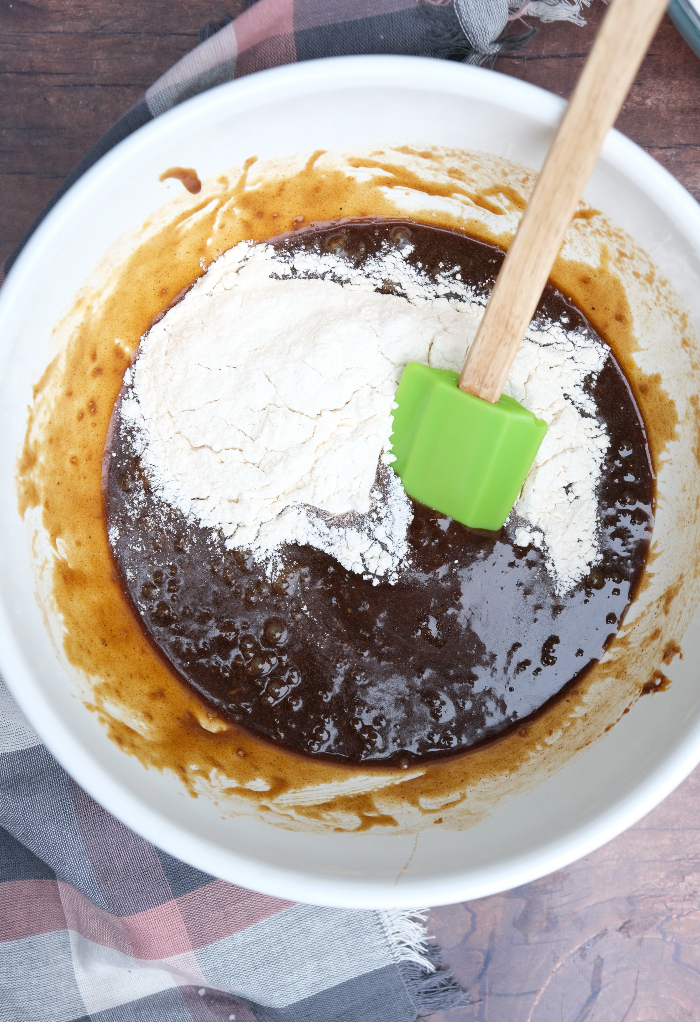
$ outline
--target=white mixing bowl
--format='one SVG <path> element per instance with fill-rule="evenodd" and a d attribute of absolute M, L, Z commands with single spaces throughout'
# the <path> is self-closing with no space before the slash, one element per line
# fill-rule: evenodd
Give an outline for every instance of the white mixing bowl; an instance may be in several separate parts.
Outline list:
<path fill-rule="evenodd" d="M 0 339 L 2 443 L 0 457 L 0 670 L 22 710 L 55 757 L 95 799 L 145 838 L 199 868 L 246 887 L 292 899 L 339 906 L 368 907 L 449 903 L 486 895 L 535 879 L 592 851 L 647 813 L 689 773 L 700 759 L 700 693 L 694 663 L 700 648 L 699 621 L 692 622 L 684 646 L 685 658 L 667 669 L 674 682 L 666 693 L 639 701 L 605 737 L 530 791 L 516 797 L 468 830 L 453 832 L 434 827 L 416 837 L 293 833 L 247 818 L 225 821 L 210 800 L 183 798 L 175 781 L 122 754 L 79 700 L 55 656 L 34 598 L 28 554 L 14 489 L 15 460 L 24 435 L 31 388 L 49 359 L 51 330 L 92 267 L 125 228 L 137 225 L 164 202 L 158 175 L 168 165 L 192 166 L 205 178 L 256 153 L 262 159 L 305 150 L 413 140 L 490 152 L 532 167 L 540 166 L 564 105 L 559 98 L 509 77 L 453 63 L 406 57 L 351 57 L 302 63 L 253 75 L 197 96 L 139 130 L 97 163 L 54 208 L 21 254 L 0 294 Z M 630 141 L 612 132 L 585 195 L 630 233 L 666 274 L 700 326 L 700 207 L 666 171 Z"/>

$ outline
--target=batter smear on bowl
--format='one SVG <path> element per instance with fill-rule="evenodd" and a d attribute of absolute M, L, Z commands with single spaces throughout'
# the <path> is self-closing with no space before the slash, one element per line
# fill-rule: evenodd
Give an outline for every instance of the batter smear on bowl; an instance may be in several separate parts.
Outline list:
<path fill-rule="evenodd" d="M 549 423 L 549 431 L 513 512 L 499 533 L 477 533 L 409 499 L 391 468 L 391 408 L 400 373 L 408 360 L 458 370 L 502 260 L 500 250 L 452 231 L 399 221 L 357 221 L 305 229 L 263 245 L 240 245 L 225 254 L 146 334 L 114 409 L 105 455 L 103 482 L 108 535 L 119 578 L 149 637 L 176 675 L 221 715 L 254 735 L 297 752 L 346 762 L 403 765 L 462 752 L 516 728 L 580 678 L 601 655 L 622 621 L 641 575 L 651 537 L 654 484 L 644 425 L 625 377 L 610 351 L 571 302 L 549 284 L 509 379 L 508 393 Z"/>

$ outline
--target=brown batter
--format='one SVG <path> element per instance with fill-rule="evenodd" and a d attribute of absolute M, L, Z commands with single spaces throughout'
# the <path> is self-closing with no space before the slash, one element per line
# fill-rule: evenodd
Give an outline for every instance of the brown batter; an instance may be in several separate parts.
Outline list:
<path fill-rule="evenodd" d="M 116 412 L 105 480 L 107 526 L 117 525 L 112 551 L 121 581 L 149 637 L 171 668 L 221 715 L 259 736 L 298 752 L 352 762 L 402 764 L 462 751 L 497 736 L 533 715 L 595 663 L 618 628 L 643 570 L 652 523 L 653 479 L 644 426 L 624 375 L 611 354 L 591 393 L 611 440 L 599 490 L 601 559 L 587 578 L 561 599 L 556 596 L 540 550 L 512 547 L 505 534 L 478 534 L 416 503 L 410 534 L 413 560 L 396 585 L 373 585 L 310 547 L 288 547 L 285 573 L 271 583 L 244 551 L 228 551 L 212 531 L 192 528 L 176 510 L 164 507 L 152 494 Z M 298 232 L 277 242 L 284 247 L 341 250 L 358 266 L 386 240 L 402 245 L 408 235 L 415 248 L 410 258 L 429 269 L 459 267 L 463 279 L 484 290 L 491 286 L 503 258 L 499 250 L 453 232 L 410 223 L 364 222 Z M 538 310 L 570 329 L 591 329 L 579 311 L 550 285 Z"/>

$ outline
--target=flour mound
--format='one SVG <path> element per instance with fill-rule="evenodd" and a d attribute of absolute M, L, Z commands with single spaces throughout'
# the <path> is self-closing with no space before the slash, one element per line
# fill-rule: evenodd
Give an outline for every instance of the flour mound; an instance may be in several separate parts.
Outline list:
<path fill-rule="evenodd" d="M 483 301 L 455 275 L 432 278 L 406 261 L 408 250 L 389 247 L 356 269 L 340 255 L 279 251 L 270 246 L 241 243 L 218 259 L 186 295 L 142 339 L 138 359 L 126 375 L 121 417 L 158 495 L 191 519 L 222 533 L 229 547 L 247 548 L 274 573 L 280 566 L 280 550 L 287 543 L 309 544 L 334 556 L 343 566 L 373 580 L 395 581 L 409 555 L 407 532 L 412 517 L 411 504 L 391 466 L 391 411 L 402 370 L 409 359 L 442 368 L 460 369 L 483 312 Z M 534 528 L 520 530 L 515 540 L 546 544 L 549 567 L 558 588 L 565 589 L 579 580 L 598 554 L 595 490 L 608 440 L 583 385 L 601 370 L 608 349 L 583 331 L 573 338 L 556 324 L 542 324 L 529 332 L 512 371 L 507 392 L 551 424 L 515 511 Z"/>
<path fill-rule="evenodd" d="M 596 417 L 595 403 L 583 385 L 585 381 L 595 381 L 609 353 L 598 339 L 584 331 L 567 334 L 558 323 L 531 326 L 503 390 L 548 423 L 548 430 L 515 508 L 518 515 L 536 526 L 536 531 L 514 537 L 517 544 L 542 546 L 542 539 L 546 540 L 548 564 L 559 592 L 566 592 L 585 575 L 598 556 L 596 490 L 609 440 L 606 429 Z"/>

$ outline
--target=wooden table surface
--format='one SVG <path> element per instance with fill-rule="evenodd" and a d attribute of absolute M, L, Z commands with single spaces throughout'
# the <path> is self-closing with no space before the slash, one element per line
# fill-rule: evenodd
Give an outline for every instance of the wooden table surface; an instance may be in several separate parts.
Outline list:
<path fill-rule="evenodd" d="M 501 895 L 432 910 L 429 925 L 472 1003 L 452 1012 L 432 1016 L 435 1022 L 696 1022 L 700 1019 L 700 768 L 644 820 L 594 854 L 546 878 Z M 0 264 L 7 256 L 69 169 L 148 85 L 196 43 L 199 24 L 241 11 L 245 0 L 240 0 L 81 0 L 0 0 Z M 670 170 L 696 197 L 700 199 L 700 62 L 665 18 L 618 120 L 618 127 Z M 568 97 L 605 9 L 601 0 L 592 0 L 585 28 L 562 22 L 543 26 L 524 51 L 497 58 L 494 68 Z"/>

